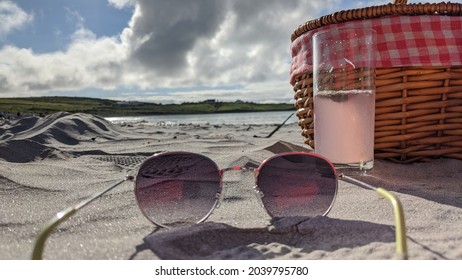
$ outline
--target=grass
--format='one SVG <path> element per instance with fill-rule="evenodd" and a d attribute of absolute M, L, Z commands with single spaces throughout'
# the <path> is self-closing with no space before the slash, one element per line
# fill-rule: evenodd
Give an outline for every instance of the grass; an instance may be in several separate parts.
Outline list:
<path fill-rule="evenodd" d="M 104 117 L 119 116 L 133 116 L 148 115 L 171 114 L 219 113 L 234 112 L 282 111 L 294 110 L 293 104 L 263 104 L 239 101 L 233 102 L 219 102 L 211 100 L 194 103 L 170 104 L 161 104 L 141 102 L 134 102 L 124 103 L 112 100 L 93 98 L 69 97 L 31 97 L 27 98 L 0 98 L 0 112 L 4 112 L 15 115 L 18 111 L 22 114 L 46 115 L 61 111 L 65 111 L 71 113 L 86 113 L 99 115 Z"/>

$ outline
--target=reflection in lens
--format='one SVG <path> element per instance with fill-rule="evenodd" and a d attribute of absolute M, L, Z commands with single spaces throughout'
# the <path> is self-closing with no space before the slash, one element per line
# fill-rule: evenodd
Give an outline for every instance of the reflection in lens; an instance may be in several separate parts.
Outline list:
<path fill-rule="evenodd" d="M 217 165 L 210 159 L 204 156 L 195 153 L 165 153 L 153 156 L 147 159 L 141 166 L 137 175 L 136 180 L 135 193 L 138 204 L 141 210 L 149 220 L 156 224 L 169 227 L 197 223 L 207 216 L 217 203 L 217 195 L 220 191 L 221 176 Z"/>
<path fill-rule="evenodd" d="M 300 153 L 293 153 L 274 157 L 263 163 L 258 172 L 257 185 L 259 189 L 263 194 L 262 200 L 268 212 L 273 218 L 290 217 L 312 217 L 320 215 L 326 215 L 333 203 L 337 190 L 337 181 L 334 168 L 329 162 L 315 155 Z"/>

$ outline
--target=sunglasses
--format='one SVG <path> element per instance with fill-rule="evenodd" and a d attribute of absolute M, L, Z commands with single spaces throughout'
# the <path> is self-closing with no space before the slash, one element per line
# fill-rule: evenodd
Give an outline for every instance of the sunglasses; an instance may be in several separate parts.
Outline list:
<path fill-rule="evenodd" d="M 298 217 L 307 218 L 327 215 L 333 205 L 338 190 L 338 179 L 375 191 L 392 204 L 395 220 L 396 252 L 399 258 L 407 259 L 406 231 L 402 206 L 397 196 L 382 188 L 377 188 L 346 175 L 337 173 L 332 163 L 320 156 L 313 153 L 293 152 L 278 154 L 263 161 L 258 167 L 244 166 L 236 166 L 220 169 L 214 161 L 203 155 L 187 152 L 165 152 L 155 154 L 143 161 L 138 169 L 136 176 L 131 175 L 83 201 L 56 214 L 54 218 L 47 223 L 37 237 L 32 255 L 32 259 L 41 259 L 46 241 L 49 236 L 56 227 L 85 206 L 126 181 L 135 181 L 134 191 L 137 203 L 144 216 L 154 224 L 160 227 L 168 228 L 186 226 L 203 222 L 208 218 L 223 199 L 222 190 L 224 173 L 228 171 L 253 171 L 255 178 L 254 191 L 262 205 L 271 218 L 275 220 L 286 217 Z"/>

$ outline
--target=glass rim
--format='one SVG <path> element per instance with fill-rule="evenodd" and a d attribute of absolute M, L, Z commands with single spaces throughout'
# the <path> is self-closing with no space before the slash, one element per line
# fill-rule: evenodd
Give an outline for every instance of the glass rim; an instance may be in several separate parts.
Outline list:
<path fill-rule="evenodd" d="M 370 27 L 368 28 L 350 27 L 342 27 L 338 28 L 334 28 L 336 29 L 329 28 L 331 29 L 326 29 L 318 31 L 315 32 L 312 36 L 313 40 L 316 37 L 320 36 L 327 33 L 331 33 L 331 32 L 335 31 L 339 33 L 342 31 L 347 30 L 357 30 L 370 32 L 370 33 L 366 35 L 371 35 L 376 36 L 377 32 L 376 30 Z"/>

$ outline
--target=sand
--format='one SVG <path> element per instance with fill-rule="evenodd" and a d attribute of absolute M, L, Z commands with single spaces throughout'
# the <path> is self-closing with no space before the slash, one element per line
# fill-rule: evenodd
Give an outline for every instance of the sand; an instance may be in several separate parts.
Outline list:
<path fill-rule="evenodd" d="M 114 125 L 97 116 L 82 114 L 57 113 L 43 118 L 29 117 L 14 121 L 0 120 L 0 259 L 29 259 L 37 233 L 54 214 L 136 171 L 136 166 L 149 155 L 162 151 L 186 151 L 204 154 L 214 160 L 222 168 L 233 165 L 256 164 L 277 153 L 288 151 L 309 151 L 302 138 L 298 124 L 287 124 L 270 138 L 257 138 L 253 135 L 267 136 L 276 125 L 185 125 L 169 126 L 144 123 Z M 328 216 L 309 219 L 295 225 L 291 219 L 284 219 L 271 227 L 271 219 L 258 202 L 252 190 L 254 178 L 251 173 L 229 172 L 225 175 L 224 186 L 225 200 L 205 223 L 179 229 L 160 229 L 149 222 L 138 209 L 133 192 L 133 183 L 125 183 L 88 206 L 58 228 L 47 242 L 44 255 L 46 259 L 322 259 L 396 259 L 392 212 L 387 202 L 372 191 L 341 182 L 335 203 Z M 374 170 L 362 180 L 389 189 L 401 199 L 405 211 L 410 259 L 462 259 L 462 161 L 442 158 L 429 162 L 404 165 L 376 159 Z"/>

